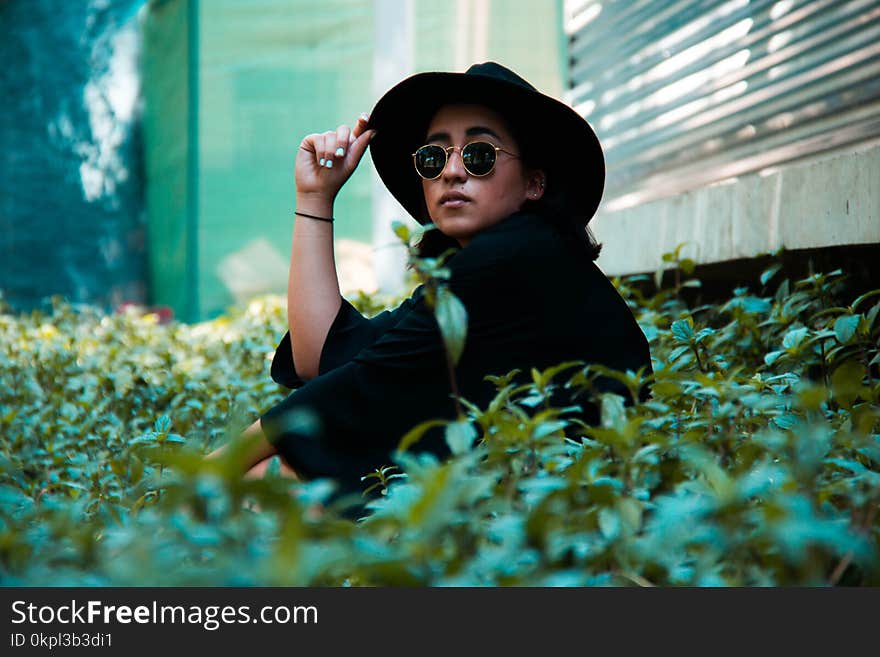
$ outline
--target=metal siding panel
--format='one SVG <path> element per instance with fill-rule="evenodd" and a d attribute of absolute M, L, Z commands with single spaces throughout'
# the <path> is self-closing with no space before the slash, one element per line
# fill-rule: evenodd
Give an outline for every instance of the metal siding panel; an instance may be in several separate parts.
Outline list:
<path fill-rule="evenodd" d="M 568 40 L 569 70 L 566 100 L 592 123 L 605 147 L 609 173 L 606 201 L 625 196 L 648 200 L 806 156 L 880 136 L 880 4 L 876 0 L 792 2 L 784 3 L 772 0 L 684 1 L 666 3 L 646 2 L 576 2 L 567 0 L 564 10 Z"/>

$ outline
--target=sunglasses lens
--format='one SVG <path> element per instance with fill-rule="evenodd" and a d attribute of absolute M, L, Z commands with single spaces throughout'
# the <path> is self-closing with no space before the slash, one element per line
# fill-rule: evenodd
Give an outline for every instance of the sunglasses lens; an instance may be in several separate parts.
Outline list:
<path fill-rule="evenodd" d="M 425 145 L 418 149 L 415 156 L 415 167 L 418 173 L 424 178 L 431 179 L 438 177 L 441 173 L 446 163 L 446 153 L 444 149 L 437 145 Z"/>
<path fill-rule="evenodd" d="M 496 158 L 496 151 L 492 144 L 485 142 L 475 142 L 468 144 L 461 152 L 463 164 L 472 175 L 481 176 L 488 174 L 493 169 Z"/>

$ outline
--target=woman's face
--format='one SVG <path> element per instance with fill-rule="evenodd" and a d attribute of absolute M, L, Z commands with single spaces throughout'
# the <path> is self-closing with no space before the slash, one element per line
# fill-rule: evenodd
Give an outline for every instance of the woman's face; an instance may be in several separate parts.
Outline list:
<path fill-rule="evenodd" d="M 448 156 L 446 165 L 438 179 L 422 180 L 424 195 L 430 217 L 440 231 L 466 245 L 475 234 L 499 222 L 520 208 L 526 200 L 536 200 L 542 193 L 540 171 L 528 176 L 520 159 L 499 150 L 494 170 L 486 176 L 478 177 L 470 175 L 464 167 L 460 155 L 460 149 L 471 141 L 485 141 L 520 156 L 520 150 L 499 114 L 487 107 L 476 105 L 452 104 L 440 108 L 430 122 L 424 143 L 456 147 Z M 464 195 L 464 199 L 447 199 L 448 194 Z"/>

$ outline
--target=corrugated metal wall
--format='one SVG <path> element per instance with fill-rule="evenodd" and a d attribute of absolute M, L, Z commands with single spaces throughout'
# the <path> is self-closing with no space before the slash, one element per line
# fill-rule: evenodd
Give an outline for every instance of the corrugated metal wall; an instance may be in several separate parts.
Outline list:
<path fill-rule="evenodd" d="M 880 136 L 880 2 L 872 0 L 798 2 L 794 0 L 684 0 L 671 2 L 610 0 L 566 0 L 564 20 L 570 61 L 567 100 L 594 126 L 606 150 L 609 174 L 603 209 L 613 211 Z"/>

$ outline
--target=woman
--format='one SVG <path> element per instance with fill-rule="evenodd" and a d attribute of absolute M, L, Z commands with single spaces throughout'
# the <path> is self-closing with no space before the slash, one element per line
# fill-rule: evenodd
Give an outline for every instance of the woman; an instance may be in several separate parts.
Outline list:
<path fill-rule="evenodd" d="M 340 296 L 332 254 L 333 199 L 358 164 L 368 144 L 379 176 L 403 207 L 421 224 L 432 222 L 438 230 L 427 231 L 420 245 L 422 254 L 435 256 L 452 246 L 449 286 L 468 311 L 467 343 L 454 372 L 458 395 L 484 408 L 497 391 L 484 377 L 540 368 L 578 359 L 622 370 L 652 370 L 647 343 L 627 306 L 594 263 L 599 251 L 585 227 L 598 206 L 604 184 L 604 162 L 599 142 L 587 122 L 567 106 L 543 94 L 507 68 L 490 62 L 470 67 L 465 73 L 425 73 L 412 76 L 391 89 L 354 127 L 304 138 L 296 162 L 297 205 L 288 294 L 289 330 L 277 348 L 270 372 L 274 380 L 297 391 L 268 411 L 248 430 L 245 462 L 251 477 L 261 474 L 270 455 L 282 454 L 288 474 L 306 478 L 329 477 L 338 481 L 340 493 L 361 490 L 361 476 L 392 462 L 391 455 L 402 436 L 418 423 L 431 418 L 456 419 L 456 407 L 441 335 L 421 285 L 397 308 L 367 320 Z M 413 449 L 447 455 L 441 430 L 423 437 Z M 595 407 L 583 401 L 585 421 L 596 422 Z"/>

